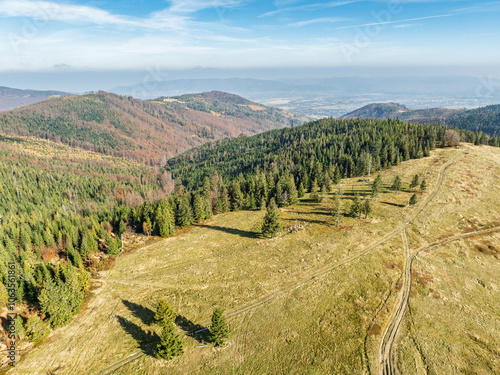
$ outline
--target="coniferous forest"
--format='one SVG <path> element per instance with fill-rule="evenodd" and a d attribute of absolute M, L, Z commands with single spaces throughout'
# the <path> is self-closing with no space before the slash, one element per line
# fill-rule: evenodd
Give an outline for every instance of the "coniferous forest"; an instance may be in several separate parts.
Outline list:
<path fill-rule="evenodd" d="M 67 323 L 80 308 L 90 281 L 90 274 L 121 251 L 120 235 L 127 231 L 167 237 L 175 233 L 176 229 L 204 221 L 215 214 L 246 209 L 264 209 L 273 201 L 279 208 L 294 203 L 308 191 L 328 190 L 342 178 L 366 175 L 410 159 L 426 157 L 433 148 L 449 146 L 450 129 L 440 126 L 410 124 L 396 120 L 341 120 L 329 118 L 291 128 L 270 131 L 250 137 L 241 137 L 208 143 L 170 160 L 163 171 L 130 160 L 110 157 L 97 157 L 89 152 L 74 160 L 55 153 L 35 158 L 29 151 L 36 142 L 26 138 L 3 137 L 0 150 L 0 289 L 0 306 L 7 305 L 8 262 L 16 262 L 19 274 L 16 299 L 19 304 L 25 303 L 40 314 L 45 323 L 31 322 L 58 327 Z M 498 139 L 463 130 L 451 130 L 464 141 L 498 145 Z M 38 149 L 64 147 L 45 141 L 39 141 Z M 32 337 L 36 343 L 41 337 Z"/>

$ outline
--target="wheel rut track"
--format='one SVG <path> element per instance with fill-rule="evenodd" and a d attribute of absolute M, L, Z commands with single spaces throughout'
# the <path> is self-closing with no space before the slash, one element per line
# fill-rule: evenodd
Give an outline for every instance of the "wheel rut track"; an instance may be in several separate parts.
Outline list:
<path fill-rule="evenodd" d="M 227 311 L 225 314 L 227 318 L 238 316 L 263 305 L 280 297 L 286 293 L 295 289 L 307 283 L 340 267 L 360 258 L 369 253 L 401 231 L 405 230 L 408 225 L 423 211 L 437 194 L 444 180 L 446 170 L 459 158 L 460 154 L 457 154 L 440 168 L 437 183 L 434 189 L 405 220 L 381 238 L 369 245 L 364 249 L 352 254 L 341 260 L 304 276 L 299 280 L 254 301 L 240 307 Z M 139 351 L 131 354 L 127 357 L 114 363 L 102 370 L 96 373 L 96 375 L 107 375 L 112 373 L 121 367 L 146 355 Z M 210 324 L 206 321 L 199 324 Z"/>
<path fill-rule="evenodd" d="M 379 354 L 380 364 L 380 373 L 383 375 L 393 375 L 399 373 L 394 358 L 394 352 L 396 340 L 400 330 L 401 324 L 408 309 L 410 301 L 412 277 L 413 262 L 420 253 L 438 246 L 470 237 L 485 235 L 497 232 L 500 232 L 500 226 L 463 234 L 451 237 L 418 249 L 412 256 L 410 250 L 406 230 L 402 231 L 403 244 L 406 256 L 403 277 L 404 281 L 400 299 L 396 309 L 391 316 L 391 320 L 384 333 L 380 346 Z"/>

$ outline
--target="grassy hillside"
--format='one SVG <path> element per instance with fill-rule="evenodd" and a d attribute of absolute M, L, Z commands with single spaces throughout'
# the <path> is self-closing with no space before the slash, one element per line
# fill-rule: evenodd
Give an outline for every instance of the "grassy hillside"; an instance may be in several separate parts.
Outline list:
<path fill-rule="evenodd" d="M 246 211 L 223 214 L 162 241 L 123 255 L 113 269 L 94 282 L 94 297 L 73 322 L 55 332 L 48 341 L 29 354 L 9 373 L 16 374 L 44 374 L 51 371 L 60 374 L 163 374 L 338 373 L 382 373 L 381 362 L 387 349 L 391 355 L 390 365 L 405 374 L 465 372 L 491 374 L 500 372 L 498 353 L 500 330 L 497 323 L 500 301 L 496 297 L 499 286 L 498 278 L 500 214 L 498 206 L 500 179 L 500 148 L 467 145 L 464 149 L 440 149 L 432 151 L 430 157 L 407 161 L 382 172 L 383 190 L 373 205 L 373 213 L 366 219 L 343 217 L 339 228 L 332 224 L 331 210 L 333 202 L 314 203 L 306 197 L 298 203 L 281 210 L 281 222 L 286 229 L 300 222 L 303 228 L 297 231 L 287 229 L 271 240 L 258 235 L 263 211 Z M 168 362 L 153 357 L 159 331 L 152 323 L 156 300 L 167 297 L 178 313 L 177 328 L 185 343 L 185 355 Z M 197 343 L 205 337 L 198 330 L 207 327 L 214 307 L 223 307 L 233 333 L 227 347 L 217 349 Z M 353 178 L 342 180 L 343 203 L 352 201 L 354 193 L 366 194 L 370 189 L 370 183 Z M 429 183 L 426 191 L 417 190 L 418 201 L 414 207 L 407 204 L 414 191 L 407 185 L 416 173 Z M 401 177 L 405 189 L 399 193 L 389 189 L 396 175 Z M 387 331 L 395 333 L 388 341 Z"/>
<path fill-rule="evenodd" d="M 377 119 L 398 118 L 403 121 L 414 122 L 425 124 L 439 124 L 451 126 L 472 131 L 480 131 L 490 136 L 497 136 L 500 132 L 500 105 L 494 105 L 468 110 L 436 108 L 414 110 L 396 103 L 373 103 L 344 115 L 342 118 L 363 118 L 368 119 L 370 118 Z"/>
<path fill-rule="evenodd" d="M 164 164 L 167 159 L 181 152 L 210 140 L 237 136 L 241 134 L 255 134 L 266 130 L 288 126 L 294 116 L 282 111 L 263 107 L 230 94 L 218 93 L 209 93 L 185 98 L 186 102 L 179 100 L 145 101 L 103 92 L 99 93 L 51 99 L 28 107 L 20 108 L 0 114 L 0 131 L 13 135 L 27 135 L 59 141 L 74 146 L 117 156 L 123 156 L 154 164 Z"/>

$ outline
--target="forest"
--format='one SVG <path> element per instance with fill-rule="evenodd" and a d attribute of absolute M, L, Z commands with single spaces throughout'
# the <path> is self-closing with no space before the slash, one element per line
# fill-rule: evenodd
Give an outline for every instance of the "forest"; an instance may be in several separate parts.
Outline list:
<path fill-rule="evenodd" d="M 166 237 L 175 234 L 176 230 L 208 219 L 215 214 L 246 209 L 264 209 L 273 201 L 280 207 L 295 203 L 308 192 L 328 191 L 343 178 L 367 175 L 410 159 L 426 157 L 436 147 L 456 146 L 457 137 L 469 142 L 498 145 L 498 138 L 463 130 L 459 131 L 437 126 L 410 124 L 396 120 L 341 120 L 329 118 L 290 128 L 270 131 L 250 137 L 245 136 L 208 143 L 170 160 L 164 171 L 133 161 L 74 149 L 60 144 L 30 138 L 1 136 L 0 141 L 0 267 L 0 307 L 7 304 L 7 278 L 8 263 L 14 261 L 18 266 L 17 303 L 24 305 L 43 320 L 34 322 L 32 317 L 22 322 L 34 341 L 40 340 L 46 330 L 39 327 L 46 324 L 53 328 L 66 324 L 79 309 L 89 284 L 90 274 L 121 251 L 120 235 L 126 231 Z"/>

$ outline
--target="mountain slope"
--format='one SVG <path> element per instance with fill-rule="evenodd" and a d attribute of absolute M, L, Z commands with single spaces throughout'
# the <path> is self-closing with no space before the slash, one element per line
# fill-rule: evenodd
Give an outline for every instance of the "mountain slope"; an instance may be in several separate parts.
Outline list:
<path fill-rule="evenodd" d="M 109 154 L 129 157 L 153 164 L 163 163 L 170 157 L 210 140 L 237 136 L 241 134 L 252 134 L 289 125 L 294 115 L 277 109 L 264 107 L 231 94 L 213 92 L 176 98 L 163 98 L 153 101 L 145 101 L 103 92 L 91 94 L 50 99 L 27 107 L 19 108 L 0 114 L 0 132 L 15 135 L 27 135 L 59 141 L 74 146 Z"/>
<path fill-rule="evenodd" d="M 453 126 L 463 129 L 474 131 L 481 131 L 491 136 L 498 135 L 500 128 L 500 105 L 494 105 L 468 110 L 437 108 L 413 110 L 401 104 L 393 103 L 373 103 L 346 114 L 341 117 L 345 119 L 350 118 L 372 118 L 376 119 L 397 118 L 410 122 L 417 122 L 425 124 L 437 123 L 439 124 Z"/>
<path fill-rule="evenodd" d="M 23 105 L 28 105 L 43 101 L 52 96 L 65 96 L 69 94 L 63 92 L 57 91 L 47 91 L 25 90 L 18 89 L 0 86 L 0 111 L 4 111 Z"/>

